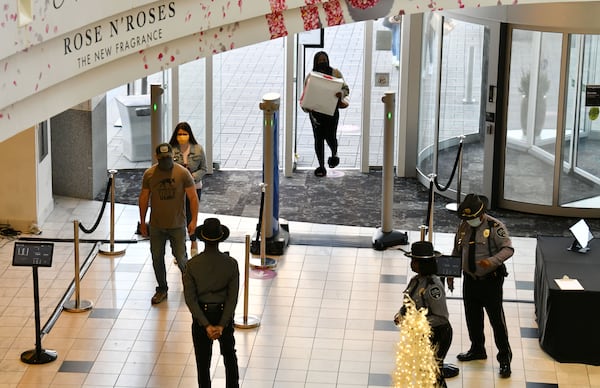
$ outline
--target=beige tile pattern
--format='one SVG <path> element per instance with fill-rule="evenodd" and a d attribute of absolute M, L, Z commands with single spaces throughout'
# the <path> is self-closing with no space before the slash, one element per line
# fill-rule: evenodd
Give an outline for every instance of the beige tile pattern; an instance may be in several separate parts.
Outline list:
<path fill-rule="evenodd" d="M 31 365 L 20 362 L 20 353 L 35 346 L 32 269 L 11 267 L 13 241 L 1 240 L 0 255 L 2 262 L 0 297 L 0 387 L 188 387 L 197 384 L 190 328 L 191 319 L 183 298 L 179 271 L 170 258 L 166 259 L 170 289 L 168 301 L 156 306 L 149 304 L 155 286 L 148 241 L 138 240 L 133 233 L 137 219 L 136 207 L 117 205 L 115 209 L 120 232 L 115 238 L 132 241 L 124 255 L 115 257 L 98 254 L 98 246 L 92 243 L 80 244 L 80 261 L 89 259 L 91 263 L 80 284 L 80 299 L 93 302 L 92 310 L 76 313 L 63 311 L 42 341 L 43 348 L 58 351 L 58 360 L 44 365 Z M 398 250 L 377 251 L 365 248 L 290 245 L 279 259 L 275 277 L 269 279 L 249 278 L 248 312 L 261 320 L 260 328 L 235 331 L 243 387 L 378 387 L 395 366 L 394 346 L 399 335 L 396 331 L 374 329 L 375 321 L 389 321 L 398 307 L 405 283 L 381 283 L 381 275 L 395 275 L 409 279 L 412 275 L 403 253 Z M 536 339 L 521 338 L 520 327 L 536 328 L 532 292 L 515 288 L 515 280 L 533 282 L 535 239 L 515 238 L 516 254 L 509 263 L 509 276 L 505 285 L 506 297 L 523 301 L 504 303 L 514 355 L 511 379 L 503 380 L 497 377 L 498 365 L 494 358 L 468 363 L 456 363 L 455 356 L 469 345 L 463 314 L 459 281 L 448 302 L 454 333 L 453 343 L 446 361 L 459 364 L 460 376 L 448 380 L 448 387 L 526 387 L 526 382 L 546 383 L 555 386 L 591 387 L 600 385 L 600 368 L 586 365 L 557 363 L 541 350 Z M 43 328 L 73 279 L 74 242 L 55 242 L 54 266 L 40 269 L 41 321 Z M 98 209 L 99 203 L 58 197 L 54 212 L 42 227 L 44 238 L 73 238 L 73 219 Z M 365 236 L 373 236 L 374 229 L 308 224 L 290 222 L 290 231 Z M 237 217 L 218 216 L 235 234 L 252 234 L 256 220 Z M 223 365 L 215 345 L 213 363 L 214 387 L 224 387 Z M 63 362 L 90 361 L 92 368 L 85 373 L 60 372 Z M 244 244 L 226 241 L 223 245 L 244 266 L 246 253 Z M 453 236 L 440 233 L 433 236 L 436 249 L 449 253 Z M 488 355 L 496 354 L 489 324 L 486 328 Z M 108 238 L 109 225 L 106 230 L 85 238 Z M 242 294 L 236 315 L 244 314 Z M 95 312 L 109 312 L 108 317 L 93 318 Z M 410 242 L 419 238 L 417 232 L 410 232 Z M 211 215 L 201 214 L 200 220 Z"/>

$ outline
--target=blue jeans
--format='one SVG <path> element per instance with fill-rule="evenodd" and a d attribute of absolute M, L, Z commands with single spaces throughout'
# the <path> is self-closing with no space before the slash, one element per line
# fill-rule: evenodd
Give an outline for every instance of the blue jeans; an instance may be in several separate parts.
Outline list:
<path fill-rule="evenodd" d="M 164 258 L 166 242 L 170 242 L 172 254 L 176 258 L 178 266 L 183 274 L 188 261 L 185 246 L 187 232 L 185 227 L 175 228 L 171 229 L 159 228 L 152 226 L 150 228 L 150 248 L 152 257 L 154 273 L 158 284 L 155 291 L 167 292 L 168 288 L 167 284 L 166 267 Z"/>

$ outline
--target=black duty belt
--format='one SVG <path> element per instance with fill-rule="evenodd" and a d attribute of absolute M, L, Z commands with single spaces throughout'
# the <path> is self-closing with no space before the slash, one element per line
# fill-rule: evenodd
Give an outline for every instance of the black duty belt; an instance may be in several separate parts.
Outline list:
<path fill-rule="evenodd" d="M 222 312 L 224 307 L 224 303 L 202 303 L 201 301 L 200 306 L 204 312 Z"/>
<path fill-rule="evenodd" d="M 508 275 L 505 264 L 501 264 L 495 271 L 489 273 L 482 276 L 476 276 L 463 271 L 464 276 L 467 276 L 474 280 L 487 280 L 496 279 L 501 277 L 505 277 Z"/>

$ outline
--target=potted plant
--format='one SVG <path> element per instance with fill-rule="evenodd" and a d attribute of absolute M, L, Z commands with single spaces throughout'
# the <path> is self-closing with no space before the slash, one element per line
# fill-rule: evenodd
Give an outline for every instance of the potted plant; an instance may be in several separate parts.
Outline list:
<path fill-rule="evenodd" d="M 534 135 L 539 136 L 544 125 L 546 113 L 546 95 L 550 88 L 550 81 L 546 72 L 543 71 L 539 73 L 537 87 L 535 112 Z M 531 75 L 529 71 L 524 71 L 522 74 L 519 87 L 519 91 L 522 97 L 521 104 L 521 116 L 520 116 L 523 135 L 525 136 L 527 132 L 527 120 L 529 104 L 530 79 Z"/>

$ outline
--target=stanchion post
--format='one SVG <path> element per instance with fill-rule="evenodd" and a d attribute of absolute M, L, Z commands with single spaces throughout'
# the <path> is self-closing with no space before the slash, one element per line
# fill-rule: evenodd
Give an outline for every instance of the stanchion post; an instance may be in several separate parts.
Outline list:
<path fill-rule="evenodd" d="M 264 269 L 273 269 L 277 264 L 276 260 L 266 257 L 266 250 L 267 238 L 266 236 L 267 226 L 265 222 L 265 218 L 267 217 L 267 207 L 265 202 L 262 207 L 261 221 L 260 226 L 260 236 L 259 247 L 260 263 L 256 264 L 252 264 L 252 266 L 257 268 Z M 261 183 L 260 185 L 263 197 L 265 195 L 268 185 L 265 183 Z"/>
<path fill-rule="evenodd" d="M 419 229 L 420 231 L 420 241 L 425 241 L 426 234 L 427 232 L 427 228 L 429 228 L 425 225 L 420 225 Z"/>
<path fill-rule="evenodd" d="M 117 249 L 115 247 L 114 231 L 115 219 L 115 177 L 118 171 L 112 168 L 109 172 L 111 181 L 110 194 L 111 192 L 110 199 L 110 240 L 109 244 L 103 244 L 99 249 L 99 253 L 110 256 L 119 256 L 125 254 L 125 248 Z"/>
<path fill-rule="evenodd" d="M 74 273 L 75 285 L 75 300 L 67 301 L 63 306 L 64 309 L 69 312 L 81 312 L 86 311 L 92 308 L 92 302 L 86 300 L 80 301 L 80 271 L 79 248 L 79 221 L 74 219 L 74 255 L 75 269 Z"/>
<path fill-rule="evenodd" d="M 234 319 L 234 327 L 242 329 L 250 329 L 258 327 L 260 325 L 260 321 L 258 317 L 248 315 L 248 307 L 249 285 L 250 254 L 250 242 L 251 240 L 250 235 L 246 235 L 245 240 L 245 259 L 244 282 L 244 297 L 243 314 L 242 318 L 236 317 Z"/>
<path fill-rule="evenodd" d="M 459 135 L 459 150 L 458 161 L 457 170 L 458 168 L 457 174 L 456 203 L 450 203 L 446 205 L 446 209 L 450 211 L 457 211 L 458 207 L 461 202 L 461 193 L 462 171 L 463 145 L 465 137 L 464 135 Z"/>
<path fill-rule="evenodd" d="M 435 196 L 434 181 L 436 176 L 435 174 L 431 174 L 429 175 L 430 179 L 430 188 L 432 192 L 431 193 L 431 202 L 429 205 L 430 212 L 429 215 L 428 236 L 428 240 L 429 242 L 433 242 L 433 228 L 434 208 Z"/>

